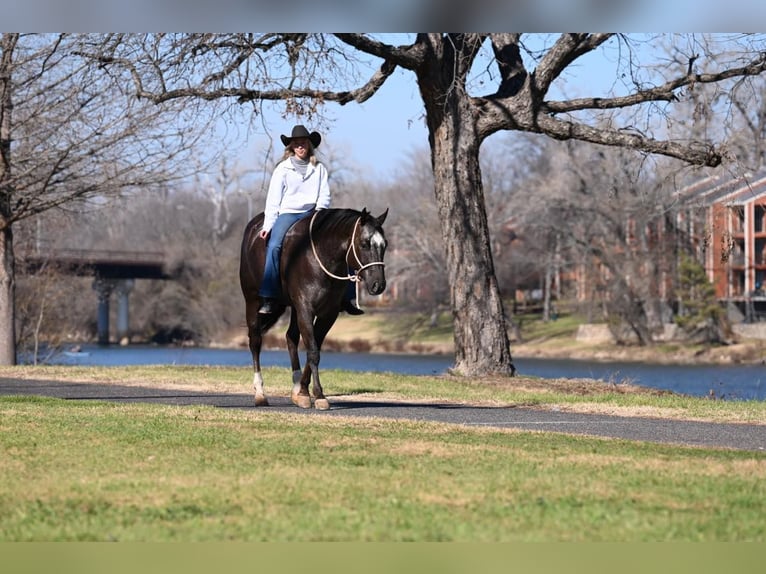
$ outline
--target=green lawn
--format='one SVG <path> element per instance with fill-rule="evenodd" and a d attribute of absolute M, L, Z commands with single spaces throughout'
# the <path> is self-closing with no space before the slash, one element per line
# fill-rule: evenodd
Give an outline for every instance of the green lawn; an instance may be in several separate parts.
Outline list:
<path fill-rule="evenodd" d="M 766 454 L 662 445 L 544 433 L 468 428 L 444 424 L 311 416 L 261 411 L 7 397 L 0 399 L 0 541 L 674 541 L 766 541 Z M 448 379 L 366 375 L 329 371 L 324 377 L 331 392 L 410 397 L 463 395 L 481 401 L 488 389 Z M 248 387 L 245 369 L 170 368 L 70 370 L 71 377 L 165 385 L 195 382 L 244 391 Z M 725 419 L 747 417 L 763 422 L 763 410 L 740 404 L 692 399 L 695 404 L 721 405 Z M 616 394 L 610 399 L 598 393 L 586 400 L 625 401 L 628 408 L 642 395 Z M 683 401 L 662 408 L 706 411 Z M 57 372 L 53 368 L 33 373 L 47 377 Z M 710 411 L 709 418 L 721 419 L 720 411 Z M 543 402 L 553 392 L 536 393 Z M 15 368 L 15 375 L 32 369 Z M 504 388 L 506 399 L 515 392 Z"/>

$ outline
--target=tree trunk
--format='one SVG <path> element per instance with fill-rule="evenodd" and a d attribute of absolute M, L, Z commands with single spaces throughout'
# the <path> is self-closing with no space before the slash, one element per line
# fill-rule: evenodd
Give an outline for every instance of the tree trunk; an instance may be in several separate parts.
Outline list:
<path fill-rule="evenodd" d="M 454 372 L 463 375 L 495 374 L 512 375 L 515 371 L 511 356 L 503 306 L 494 270 L 479 161 L 479 148 L 481 140 L 475 129 L 467 96 L 452 95 L 443 105 L 427 108 L 436 197 L 445 249 L 453 319 L 456 361 Z"/>
<path fill-rule="evenodd" d="M 550 258 L 546 261 L 545 270 L 543 292 L 543 321 L 547 322 L 551 320 L 551 290 L 553 282 L 553 262 Z"/>
<path fill-rule="evenodd" d="M 15 282 L 12 234 L 10 227 L 0 228 L 0 365 L 16 365 L 15 316 Z"/>
<path fill-rule="evenodd" d="M 12 228 L 10 223 L 12 190 L 11 179 L 11 128 L 12 100 L 11 68 L 13 52 L 19 34 L 3 34 L 0 40 L 0 110 L 0 365 L 16 365 L 15 314 L 15 278 Z"/>

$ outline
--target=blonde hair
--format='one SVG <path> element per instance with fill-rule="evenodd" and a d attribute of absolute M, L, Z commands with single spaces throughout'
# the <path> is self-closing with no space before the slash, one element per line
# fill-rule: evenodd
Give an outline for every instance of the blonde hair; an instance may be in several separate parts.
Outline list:
<path fill-rule="evenodd" d="M 311 164 L 315 166 L 318 162 L 318 158 L 317 158 L 313 144 L 309 140 L 308 145 L 308 160 Z M 284 154 L 280 160 L 280 162 L 285 160 L 290 157 L 296 155 L 292 146 L 292 142 L 290 142 L 285 148 Z"/>

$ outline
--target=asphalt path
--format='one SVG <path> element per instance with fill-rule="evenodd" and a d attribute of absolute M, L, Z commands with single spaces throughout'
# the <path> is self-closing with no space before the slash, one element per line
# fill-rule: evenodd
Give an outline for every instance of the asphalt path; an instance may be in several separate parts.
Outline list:
<path fill-rule="evenodd" d="M 641 417 L 623 417 L 594 414 L 581 414 L 512 406 L 502 407 L 490 407 L 443 403 L 413 403 L 394 401 L 368 401 L 328 396 L 332 407 L 329 411 L 306 410 L 295 408 L 287 397 L 269 397 L 270 406 L 257 409 L 270 412 L 287 412 L 303 414 L 307 416 L 333 416 L 376 417 L 457 424 L 472 427 L 505 428 L 564 433 L 703 447 L 717 447 L 766 452 L 766 426 L 760 425 L 700 422 Z M 152 403 L 182 406 L 205 405 L 217 407 L 256 410 L 251 393 L 213 393 L 106 384 L 0 378 L 0 395 L 28 395 L 52 397 L 69 400 L 98 400 L 103 401 Z"/>

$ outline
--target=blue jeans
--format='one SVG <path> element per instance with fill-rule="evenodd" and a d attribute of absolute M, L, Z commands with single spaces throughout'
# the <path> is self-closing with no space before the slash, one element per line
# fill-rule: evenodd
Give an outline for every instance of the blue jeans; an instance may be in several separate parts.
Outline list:
<path fill-rule="evenodd" d="M 280 269 L 280 261 L 283 239 L 287 232 L 293 224 L 306 217 L 312 215 L 311 211 L 303 213 L 287 213 L 279 215 L 270 232 L 267 245 L 265 266 L 263 280 L 259 292 L 262 297 L 269 298 L 280 298 L 281 294 Z"/>

